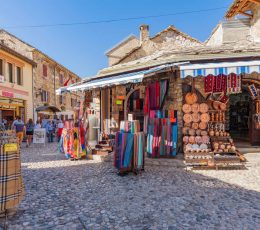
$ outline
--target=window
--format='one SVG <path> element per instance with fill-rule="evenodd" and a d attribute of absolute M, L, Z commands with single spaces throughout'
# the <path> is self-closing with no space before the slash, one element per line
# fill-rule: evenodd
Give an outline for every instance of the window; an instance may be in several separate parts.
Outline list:
<path fill-rule="evenodd" d="M 3 76 L 4 74 L 3 71 L 4 73 L 3 68 L 3 61 L 4 60 L 0 59 L 0 75 L 2 75 Z"/>
<path fill-rule="evenodd" d="M 42 102 L 48 102 L 49 100 L 49 92 L 48 92 L 44 90 L 42 90 L 41 98 Z"/>
<path fill-rule="evenodd" d="M 22 85 L 23 84 L 22 79 L 22 74 L 21 67 L 16 67 L 17 84 L 19 85 Z"/>
<path fill-rule="evenodd" d="M 10 83 L 14 83 L 13 74 L 13 65 L 10 63 L 8 63 L 8 75 L 9 81 Z"/>
<path fill-rule="evenodd" d="M 63 104 L 63 96 L 61 94 L 59 97 L 59 103 L 62 104 Z"/>
<path fill-rule="evenodd" d="M 43 76 L 46 77 L 47 77 L 47 74 L 48 70 L 47 65 L 43 64 Z"/>
<path fill-rule="evenodd" d="M 71 107 L 76 107 L 77 105 L 77 99 L 71 98 Z"/>
<path fill-rule="evenodd" d="M 64 78 L 63 74 L 60 74 L 59 77 L 59 82 L 62 87 L 64 83 Z"/>

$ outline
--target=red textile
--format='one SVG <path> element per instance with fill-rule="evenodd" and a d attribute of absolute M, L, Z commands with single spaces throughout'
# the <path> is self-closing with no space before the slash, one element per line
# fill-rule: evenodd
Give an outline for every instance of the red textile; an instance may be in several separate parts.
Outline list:
<path fill-rule="evenodd" d="M 146 87 L 146 92 L 144 106 L 144 114 L 148 114 L 150 109 L 149 102 L 150 104 L 149 95 L 149 89 L 150 88 Z"/>
<path fill-rule="evenodd" d="M 155 85 L 155 95 L 156 105 L 155 103 L 156 108 L 155 109 L 159 110 L 160 108 L 160 82 L 156 82 Z"/>
<path fill-rule="evenodd" d="M 58 131 L 58 137 L 61 137 L 63 129 L 64 128 L 59 128 Z"/>
<path fill-rule="evenodd" d="M 204 83 L 204 89 L 205 93 L 212 93 L 213 91 L 215 79 L 215 76 L 214 76 L 210 74 L 210 76 L 209 74 L 206 78 L 205 76 Z"/>

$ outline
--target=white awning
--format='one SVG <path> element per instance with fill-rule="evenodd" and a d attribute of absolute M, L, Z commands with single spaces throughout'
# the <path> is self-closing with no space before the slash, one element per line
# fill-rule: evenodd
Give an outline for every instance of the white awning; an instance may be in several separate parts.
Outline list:
<path fill-rule="evenodd" d="M 142 82 L 144 77 L 167 69 L 171 67 L 177 66 L 181 64 L 184 64 L 184 62 L 180 63 L 176 63 L 166 64 L 151 68 L 147 70 L 139 71 L 126 74 L 122 74 L 109 77 L 97 78 L 84 83 L 78 84 L 73 85 L 65 88 L 64 87 L 57 90 L 56 91 L 57 95 L 58 94 L 65 92 L 69 92 L 81 90 L 81 91 L 93 89 L 98 88 L 107 87 L 117 85 L 121 85 L 129 83 L 138 83 Z"/>
<path fill-rule="evenodd" d="M 181 76 L 181 78 L 184 78 L 188 76 L 196 77 L 197 76 L 206 76 L 210 74 L 215 75 L 223 74 L 227 75 L 231 73 L 239 74 L 246 73 L 244 74 L 249 74 L 253 72 L 257 72 L 260 73 L 260 60 L 253 60 L 251 61 L 245 61 L 223 62 L 210 63 L 194 64 L 185 64 L 180 66 Z"/>

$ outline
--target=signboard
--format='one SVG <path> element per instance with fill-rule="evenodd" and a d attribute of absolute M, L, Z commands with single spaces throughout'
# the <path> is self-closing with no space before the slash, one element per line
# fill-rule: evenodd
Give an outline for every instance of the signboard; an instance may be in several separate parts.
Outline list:
<path fill-rule="evenodd" d="M 0 83 L 4 83 L 5 79 L 4 76 L 0 75 Z"/>
<path fill-rule="evenodd" d="M 116 105 L 122 105 L 123 103 L 123 101 L 121 100 L 116 100 Z"/>
<path fill-rule="evenodd" d="M 18 150 L 18 148 L 17 143 L 8 143 L 4 145 L 4 151 L 7 152 L 17 152 Z"/>
<path fill-rule="evenodd" d="M 45 128 L 41 128 L 39 129 L 34 129 L 33 139 L 33 143 L 38 144 L 45 144 L 46 136 L 46 132 Z"/>
<path fill-rule="evenodd" d="M 2 96 L 9 97 L 9 98 L 13 98 L 14 97 L 14 93 L 6 91 L 2 91 Z"/>

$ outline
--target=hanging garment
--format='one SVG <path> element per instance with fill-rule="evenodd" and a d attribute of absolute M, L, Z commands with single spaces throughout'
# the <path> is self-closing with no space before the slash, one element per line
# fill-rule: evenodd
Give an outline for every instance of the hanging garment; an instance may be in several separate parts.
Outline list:
<path fill-rule="evenodd" d="M 213 75 L 209 75 L 205 77 L 204 80 L 204 89 L 205 93 L 212 93 L 214 88 L 215 80 L 215 76 Z"/>

